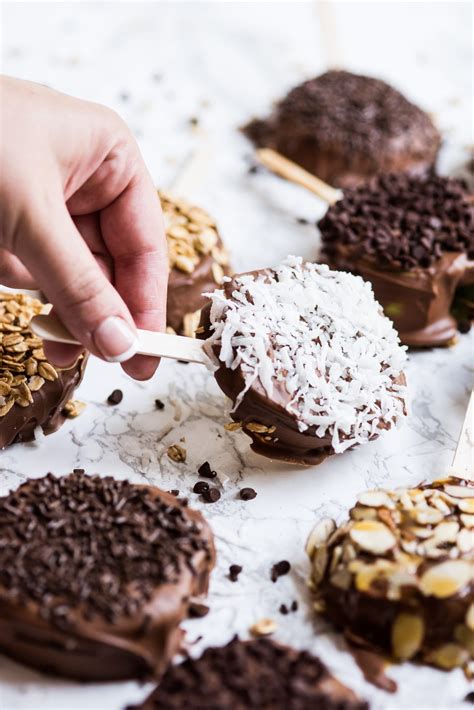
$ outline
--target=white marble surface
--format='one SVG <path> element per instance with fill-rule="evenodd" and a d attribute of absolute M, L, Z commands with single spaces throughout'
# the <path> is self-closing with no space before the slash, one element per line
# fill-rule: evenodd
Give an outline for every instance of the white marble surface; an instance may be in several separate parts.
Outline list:
<path fill-rule="evenodd" d="M 0 495 L 32 476 L 67 473 L 73 467 L 178 489 L 209 516 L 218 543 L 218 565 L 212 577 L 209 616 L 186 623 L 190 642 L 203 634 L 195 652 L 210 644 L 223 643 L 238 631 L 245 637 L 249 625 L 263 615 L 278 619 L 277 639 L 319 652 L 339 678 L 367 697 L 375 708 L 460 708 L 469 686 L 460 672 L 444 673 L 408 664 L 390 669 L 390 675 L 400 682 L 398 694 L 390 696 L 365 683 L 341 640 L 325 623 L 313 621 L 305 581 L 308 571 L 303 545 L 315 519 L 328 514 L 342 519 L 360 489 L 410 483 L 443 475 L 451 461 L 473 377 L 473 340 L 467 336 L 454 348 L 410 355 L 408 373 L 412 409 L 404 427 L 376 442 L 312 468 L 291 468 L 251 454 L 246 435 L 223 431 L 227 404 L 209 374 L 198 366 L 163 363 L 153 381 L 144 384 L 131 381 L 116 367 L 92 360 L 78 396 L 89 404 L 84 414 L 39 443 L 13 447 L 1 453 Z M 215 214 L 239 270 L 274 263 L 291 251 L 312 258 L 317 252 L 317 235 L 312 226 L 297 224 L 297 216 L 315 220 L 325 209 L 315 199 L 269 175 L 247 176 L 250 147 L 234 129 L 253 113 L 259 113 L 289 86 L 326 68 L 326 56 L 315 3 L 40 3 L 3 3 L 3 72 L 43 82 L 61 90 L 108 104 L 119 110 L 135 132 L 157 184 L 169 185 L 201 138 L 190 128 L 189 117 L 198 117 L 212 144 L 211 169 L 193 196 Z M 470 137 L 470 6 L 466 3 L 338 3 L 335 9 L 341 59 L 349 68 L 386 77 L 434 114 L 446 137 L 441 163 L 443 171 L 455 172 L 467 160 Z M 83 685 L 43 677 L 0 656 L 0 710 L 82 710 L 88 707 L 117 710 L 145 695 L 147 688 L 134 683 Z M 191 491 L 197 466 L 208 459 L 221 476 L 222 499 L 214 505 L 201 504 Z M 174 464 L 165 456 L 167 447 L 184 437 L 188 455 L 186 464 Z M 274 584 L 268 579 L 271 565 L 284 557 L 292 561 L 292 573 Z M 244 483 L 259 491 L 256 499 L 245 504 L 235 496 Z M 113 408 L 104 402 L 116 386 L 124 389 L 123 403 Z M 285 617 L 278 613 L 278 606 L 298 598 L 300 610 Z M 225 578 L 231 563 L 244 565 L 237 584 Z M 166 405 L 163 411 L 155 411 L 154 401 L 158 396 Z"/>

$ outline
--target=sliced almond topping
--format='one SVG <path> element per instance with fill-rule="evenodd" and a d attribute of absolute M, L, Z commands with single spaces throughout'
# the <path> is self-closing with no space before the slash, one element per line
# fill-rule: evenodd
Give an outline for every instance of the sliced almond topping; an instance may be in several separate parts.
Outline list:
<path fill-rule="evenodd" d="M 354 520 L 374 520 L 378 518 L 377 509 L 370 507 L 363 506 L 359 504 L 350 510 L 350 517 Z"/>
<path fill-rule="evenodd" d="M 377 521 L 366 520 L 355 522 L 350 531 L 350 537 L 359 547 L 373 554 L 382 554 L 392 549 L 396 543 L 396 538 L 386 525 Z"/>
<path fill-rule="evenodd" d="M 472 576 L 473 571 L 469 562 L 462 560 L 448 560 L 439 564 L 431 566 L 421 577 L 419 581 L 419 587 L 422 593 L 426 596 L 434 596 L 438 598 L 446 598 L 454 595 L 463 589 L 469 582 Z"/>
<path fill-rule="evenodd" d="M 460 500 L 458 506 L 460 510 L 466 513 L 473 514 L 474 514 L 474 498 L 468 498 Z"/>
<path fill-rule="evenodd" d="M 187 313 L 183 319 L 183 332 L 185 336 L 194 338 L 196 334 L 196 330 L 199 325 L 200 320 L 201 310 L 200 309 L 191 313 Z"/>
<path fill-rule="evenodd" d="M 215 282 L 218 285 L 222 284 L 225 274 L 223 269 L 221 265 L 216 262 L 214 262 L 211 267 L 212 275 Z"/>
<path fill-rule="evenodd" d="M 391 638 L 392 651 L 395 658 L 405 661 L 414 657 L 421 647 L 423 641 L 425 630 L 425 626 L 422 618 L 418 615 L 401 612 L 396 618 L 392 627 Z"/>
<path fill-rule="evenodd" d="M 244 428 L 252 432 L 257 433 L 272 433 L 276 430 L 276 426 L 268 426 L 260 423 L 254 422 L 244 423 Z"/>
<path fill-rule="evenodd" d="M 457 546 L 459 550 L 463 553 L 467 553 L 474 549 L 474 535 L 471 529 L 464 528 L 457 534 Z"/>
<path fill-rule="evenodd" d="M 443 542 L 456 542 L 458 531 L 459 533 L 459 524 L 455 521 L 443 521 L 436 526 L 433 531 L 433 537 L 438 543 Z"/>
<path fill-rule="evenodd" d="M 466 614 L 465 622 L 467 627 L 472 631 L 474 631 L 474 603 L 473 601 L 470 605 Z"/>
<path fill-rule="evenodd" d="M 336 530 L 336 525 L 335 521 L 329 518 L 324 518 L 315 525 L 308 536 L 305 548 L 307 555 L 311 558 L 316 548 L 321 545 L 326 543 L 330 536 Z"/>
<path fill-rule="evenodd" d="M 321 543 L 314 551 L 312 555 L 312 580 L 316 589 L 325 575 L 329 556 L 327 546 Z"/>
<path fill-rule="evenodd" d="M 455 629 L 454 636 L 457 641 L 468 651 L 471 658 L 474 658 L 474 632 L 466 626 L 462 624 L 458 624 Z"/>
<path fill-rule="evenodd" d="M 473 487 L 471 486 L 445 485 L 444 489 L 447 494 L 455 498 L 469 498 L 473 496 Z"/>
<path fill-rule="evenodd" d="M 444 517 L 442 512 L 439 510 L 431 507 L 427 507 L 421 510 L 417 508 L 412 512 L 413 516 L 419 524 L 424 525 L 434 525 L 442 521 Z"/>
<path fill-rule="evenodd" d="M 333 585 L 339 588 L 346 590 L 350 588 L 352 581 L 352 577 L 347 569 L 342 568 L 338 569 L 331 575 L 330 580 Z"/>
<path fill-rule="evenodd" d="M 358 502 L 365 506 L 372 507 L 380 507 L 393 508 L 394 504 L 392 500 L 386 492 L 382 490 L 370 490 L 360 494 L 358 497 Z"/>
<path fill-rule="evenodd" d="M 451 670 L 458 667 L 462 667 L 469 659 L 469 655 L 466 649 L 463 648 L 457 644 L 451 643 L 447 643 L 430 652 L 426 659 L 434 665 L 446 670 Z"/>
<path fill-rule="evenodd" d="M 241 422 L 237 422 L 231 421 L 233 422 L 229 422 L 224 425 L 224 429 L 227 431 L 234 431 L 238 430 L 242 428 L 242 426 Z"/>
<path fill-rule="evenodd" d="M 466 528 L 473 528 L 474 526 L 474 515 L 463 513 L 460 516 L 461 521 Z"/>

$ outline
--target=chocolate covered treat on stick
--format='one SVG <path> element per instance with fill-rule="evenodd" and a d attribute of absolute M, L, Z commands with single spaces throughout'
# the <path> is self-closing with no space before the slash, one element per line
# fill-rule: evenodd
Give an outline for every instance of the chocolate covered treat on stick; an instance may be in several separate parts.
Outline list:
<path fill-rule="evenodd" d="M 189 509 L 173 496 L 151 486 L 135 485 L 108 477 L 88 476 L 80 469 L 59 479 L 50 474 L 43 478 L 30 480 L 0 500 L 0 651 L 16 660 L 43 671 L 80 680 L 99 681 L 160 676 L 180 646 L 182 635 L 179 624 L 186 617 L 191 596 L 206 593 L 215 557 L 212 534 L 200 513 Z"/>
<path fill-rule="evenodd" d="M 170 266 L 167 301 L 167 326 L 173 332 L 193 337 L 200 318 L 200 311 L 207 301 L 203 294 L 221 286 L 223 276 L 230 273 L 228 255 L 224 247 L 215 222 L 209 214 L 199 207 L 194 206 L 170 193 L 159 192 L 164 216 Z"/>
<path fill-rule="evenodd" d="M 441 140 L 440 136 L 429 115 L 408 100 L 400 93 L 384 81 L 343 71 L 331 70 L 294 88 L 278 102 L 268 119 L 251 121 L 243 130 L 257 147 L 274 149 L 328 183 L 340 187 L 356 186 L 376 176 L 392 173 L 424 174 L 431 170 L 436 160 Z"/>
<path fill-rule="evenodd" d="M 462 181 L 433 175 L 419 178 L 402 175 L 387 175 L 354 189 L 346 189 L 343 195 L 273 151 L 257 151 L 257 156 L 269 169 L 291 181 L 301 185 L 329 203 L 330 207 L 318 224 L 322 239 L 322 257 L 333 268 L 358 274 L 372 283 L 375 296 L 394 323 L 403 343 L 412 347 L 433 347 L 453 344 L 459 327 L 451 312 L 457 290 L 474 285 L 474 199 Z"/>
<path fill-rule="evenodd" d="M 361 494 L 346 523 L 338 526 L 330 519 L 321 520 L 310 534 L 306 547 L 311 563 L 310 585 L 316 597 L 315 607 L 343 631 L 350 642 L 386 653 L 396 661 L 416 660 L 447 670 L 459 667 L 467 668 L 474 658 L 474 483 L 465 479 L 448 477 L 416 488 L 392 490 L 370 490 Z"/>
<path fill-rule="evenodd" d="M 82 379 L 87 359 L 86 355 L 81 355 L 71 367 L 59 368 L 48 361 L 43 350 L 43 340 L 31 330 L 31 319 L 44 311 L 44 305 L 38 300 L 20 292 L 0 291 L 0 450 L 15 442 L 32 441 L 35 437 L 35 431 L 39 426 L 46 435 L 58 430 L 67 417 L 65 408 Z"/>
<path fill-rule="evenodd" d="M 355 693 L 333 677 L 321 661 L 307 651 L 299 651 L 263 638 L 246 642 L 235 638 L 224 647 L 209 648 L 196 660 L 189 658 L 180 664 L 169 668 L 159 685 L 143 703 L 127 710 L 156 710 L 160 709 L 193 710 L 215 709 L 226 710 L 290 710 L 367 710 L 368 704 L 357 697 Z"/>
<path fill-rule="evenodd" d="M 376 438 L 385 431 L 393 428 L 406 414 L 405 352 L 391 323 L 381 312 L 368 283 L 353 275 L 330 271 L 327 266 L 305 263 L 299 257 L 288 257 L 280 266 L 226 279 L 224 289 L 210 294 L 211 304 L 204 309 L 200 337 L 207 338 L 205 349 L 215 362 L 217 382 L 234 403 L 232 417 L 251 438 L 253 451 L 271 458 L 309 465 L 321 463 L 325 458 Z"/>

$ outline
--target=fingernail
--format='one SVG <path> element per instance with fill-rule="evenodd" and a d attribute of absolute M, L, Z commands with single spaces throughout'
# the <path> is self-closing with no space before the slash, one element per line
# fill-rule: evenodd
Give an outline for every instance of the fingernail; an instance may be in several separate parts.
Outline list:
<path fill-rule="evenodd" d="M 93 335 L 94 343 L 101 354 L 108 362 L 123 362 L 129 359 L 137 352 L 138 346 L 138 339 L 136 334 L 126 322 L 122 318 L 115 316 L 110 316 L 105 319 L 96 329 Z"/>

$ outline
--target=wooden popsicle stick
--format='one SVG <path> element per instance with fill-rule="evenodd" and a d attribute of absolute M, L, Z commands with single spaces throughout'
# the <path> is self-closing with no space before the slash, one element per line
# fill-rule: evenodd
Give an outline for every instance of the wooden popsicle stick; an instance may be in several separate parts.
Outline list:
<path fill-rule="evenodd" d="M 139 341 L 138 354 L 184 361 L 208 365 L 210 360 L 203 348 L 203 341 L 188 337 L 137 329 Z M 35 316 L 31 322 L 31 327 L 34 333 L 45 340 L 70 344 L 79 344 L 54 314 Z"/>
<path fill-rule="evenodd" d="M 272 149 L 266 148 L 261 148 L 256 151 L 256 156 L 261 163 L 271 171 L 292 182 L 302 186 L 329 204 L 332 205 L 343 197 L 342 191 L 332 187 L 323 181 Z"/>
<path fill-rule="evenodd" d="M 472 391 L 470 397 L 466 413 L 462 427 L 452 465 L 449 473 L 453 476 L 474 481 L 474 391 Z"/>
<path fill-rule="evenodd" d="M 200 130 L 200 141 L 197 147 L 186 160 L 183 168 L 176 179 L 168 189 L 167 192 L 179 198 L 189 199 L 198 185 L 202 183 L 204 177 L 208 170 L 211 163 L 211 148 L 207 136 Z"/>

